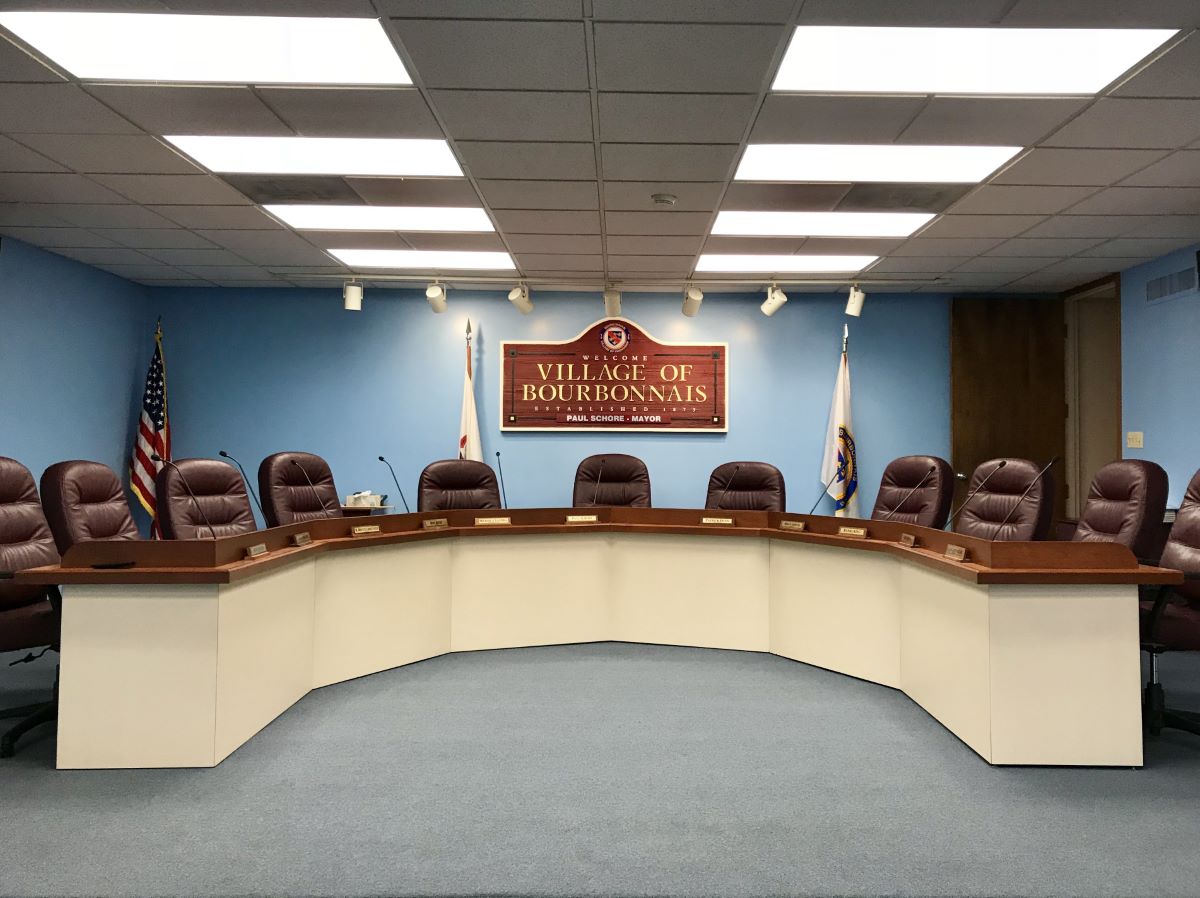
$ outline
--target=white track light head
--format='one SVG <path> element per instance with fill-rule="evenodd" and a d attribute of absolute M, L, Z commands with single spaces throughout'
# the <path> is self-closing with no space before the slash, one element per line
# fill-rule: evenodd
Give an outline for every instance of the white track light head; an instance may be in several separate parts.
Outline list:
<path fill-rule="evenodd" d="M 608 289 L 603 292 L 603 297 L 606 316 L 613 317 L 620 316 L 622 309 L 622 295 L 620 291 L 612 289 Z"/>
<path fill-rule="evenodd" d="M 361 311 L 362 307 L 363 289 L 363 285 L 351 282 L 347 282 L 343 288 L 344 309 L 350 311 Z"/>
<path fill-rule="evenodd" d="M 699 288 L 694 286 L 689 286 L 685 288 L 683 295 L 682 314 L 687 317 L 695 317 L 699 310 L 705 293 Z"/>
<path fill-rule="evenodd" d="M 767 289 L 767 296 L 760 308 L 763 314 L 768 317 L 773 316 L 788 300 L 786 294 L 776 286 L 773 285 Z"/>
<path fill-rule="evenodd" d="M 530 293 L 528 288 L 525 284 L 520 284 L 512 289 L 507 296 L 509 300 L 521 313 L 526 315 L 531 313 L 533 309 L 533 304 L 530 298 Z"/>
<path fill-rule="evenodd" d="M 864 292 L 859 289 L 857 285 L 853 285 L 850 290 L 848 299 L 845 310 L 845 314 L 849 316 L 859 317 L 861 315 L 866 296 Z"/>
<path fill-rule="evenodd" d="M 432 310 L 436 315 L 445 312 L 447 308 L 447 288 L 443 285 L 435 283 L 429 285 L 426 291 L 426 297 Z"/>

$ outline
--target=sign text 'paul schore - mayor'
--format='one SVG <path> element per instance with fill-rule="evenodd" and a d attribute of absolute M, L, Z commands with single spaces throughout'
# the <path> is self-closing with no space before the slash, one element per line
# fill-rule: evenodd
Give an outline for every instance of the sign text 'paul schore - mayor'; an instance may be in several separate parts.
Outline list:
<path fill-rule="evenodd" d="M 661 343 L 626 318 L 607 318 L 594 323 L 575 339 L 557 342 L 509 341 L 502 342 L 501 403 L 501 430 L 635 430 L 724 432 L 728 430 L 727 385 L 727 343 Z"/>

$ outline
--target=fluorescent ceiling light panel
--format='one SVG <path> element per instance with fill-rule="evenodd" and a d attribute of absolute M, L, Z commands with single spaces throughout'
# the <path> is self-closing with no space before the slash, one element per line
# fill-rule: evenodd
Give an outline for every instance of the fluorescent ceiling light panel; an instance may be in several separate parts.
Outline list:
<path fill-rule="evenodd" d="M 330 253 L 351 268 L 373 268 L 427 270 L 515 270 L 516 266 L 507 252 L 442 251 L 355 249 L 329 249 Z"/>
<path fill-rule="evenodd" d="M 129 81 L 158 81 L 187 83 L 409 85 L 412 81 L 378 20 L 365 18 L 338 18 L 156 14 L 46 11 L 0 13 L 0 24 L 78 78 Z"/>
<path fill-rule="evenodd" d="M 796 29 L 772 87 L 776 91 L 806 91 L 884 93 L 1031 94 L 1095 94 L 1178 32 L 1166 29 L 1064 29 L 801 26 Z"/>
<path fill-rule="evenodd" d="M 936 216 L 931 213 L 744 211 L 720 211 L 711 232 L 715 235 L 777 236 L 802 237 L 806 236 L 829 237 L 907 237 Z"/>
<path fill-rule="evenodd" d="M 745 273 L 826 273 L 857 272 L 876 261 L 879 256 L 869 255 L 771 255 L 705 254 L 700 256 L 695 272 Z"/>
<path fill-rule="evenodd" d="M 790 182 L 907 182 L 930 183 L 976 183 L 983 180 L 1021 151 L 1022 147 L 894 145 L 752 144 L 747 147 L 735 175 L 735 180 Z"/>
<path fill-rule="evenodd" d="M 410 177 L 462 176 L 462 171 L 445 141 L 432 139 L 202 136 L 165 136 L 167 140 L 212 171 L 223 173 L 302 174 L 321 175 L 405 176 Z"/>
<path fill-rule="evenodd" d="M 272 204 L 263 206 L 268 211 L 292 227 L 302 230 L 392 231 L 421 232 L 494 232 L 494 227 L 483 209 L 459 207 L 420 207 L 304 204 Z"/>

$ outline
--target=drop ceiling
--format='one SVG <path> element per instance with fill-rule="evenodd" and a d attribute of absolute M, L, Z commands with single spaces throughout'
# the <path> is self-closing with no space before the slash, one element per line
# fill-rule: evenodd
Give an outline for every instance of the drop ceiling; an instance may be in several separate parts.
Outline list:
<path fill-rule="evenodd" d="M 1194 0 L 735 0 L 117 0 L 85 4 L 88 10 L 380 17 L 415 83 L 413 87 L 316 88 L 243 85 L 123 84 L 79 81 L 9 36 L 0 40 L 0 232 L 147 285 L 327 286 L 356 273 L 328 253 L 329 248 L 508 252 L 531 283 L 568 286 L 680 284 L 694 275 L 700 253 L 879 255 L 856 279 L 898 292 L 1038 292 L 1063 290 L 1200 240 L 1200 5 Z M 796 25 L 855 25 L 1176 28 L 1180 35 L 1094 97 L 985 97 L 769 93 L 770 84 Z M 767 184 L 730 181 L 748 142 L 1018 145 L 1026 149 L 981 184 Z M 168 134 L 447 139 L 465 174 L 462 178 L 398 178 L 212 174 L 162 140 Z M 277 202 L 484 207 L 497 233 L 346 233 L 291 230 L 260 207 Z M 719 210 L 930 212 L 937 217 L 909 239 L 708 236 Z M 0 10 L 81 9 L 81 4 L 0 0 Z M 651 201 L 660 192 L 678 198 L 669 208 Z"/>

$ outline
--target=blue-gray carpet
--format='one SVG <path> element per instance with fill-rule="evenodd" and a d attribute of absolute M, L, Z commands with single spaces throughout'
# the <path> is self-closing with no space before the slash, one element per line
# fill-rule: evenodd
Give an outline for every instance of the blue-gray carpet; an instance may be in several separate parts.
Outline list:
<path fill-rule="evenodd" d="M 1200 893 L 1200 738 L 1174 732 L 1149 742 L 1144 770 L 991 768 L 902 694 L 773 656 L 675 647 L 599 644 L 452 655 L 316 691 L 213 770 L 54 772 L 51 734 L 29 741 L 14 760 L 0 762 L 0 894 L 152 896 L 1194 896 Z M 25 700 L 53 674 L 52 662 L 0 670 L 0 707 Z M 1200 660 L 1179 656 L 1163 665 L 1171 696 L 1180 706 L 1200 707 Z"/>

